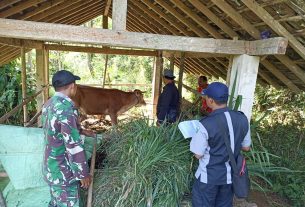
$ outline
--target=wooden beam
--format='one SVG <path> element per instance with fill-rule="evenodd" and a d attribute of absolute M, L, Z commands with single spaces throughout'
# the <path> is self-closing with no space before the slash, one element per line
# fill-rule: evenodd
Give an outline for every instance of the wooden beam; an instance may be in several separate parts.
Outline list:
<path fill-rule="evenodd" d="M 35 49 L 42 49 L 43 43 L 42 41 L 28 40 L 23 40 L 19 39 L 9 38 L 0 37 L 0 43 L 6 45 L 16 47 L 34 48 Z"/>
<path fill-rule="evenodd" d="M 194 5 L 194 6 L 214 23 L 220 28 L 227 34 L 232 38 L 236 37 L 239 35 L 234 31 L 226 24 L 216 15 L 211 11 L 210 11 L 208 7 L 207 7 L 202 3 L 198 0 L 189 0 L 190 3 Z"/>
<path fill-rule="evenodd" d="M 110 7 L 111 5 L 112 0 L 106 0 L 106 4 L 105 9 L 103 15 L 104 16 L 108 16 Z"/>
<path fill-rule="evenodd" d="M 22 94 L 23 102 L 27 97 L 27 87 L 26 82 L 27 78 L 26 73 L 26 62 L 25 49 L 23 46 L 21 49 L 21 57 L 22 73 L 21 72 L 22 80 Z M 23 107 L 23 122 L 25 126 L 28 121 L 28 113 L 26 103 Z"/>
<path fill-rule="evenodd" d="M 125 55 L 144 56 L 157 56 L 157 52 L 155 51 L 136 50 L 124 49 L 119 49 L 107 48 L 103 47 L 103 48 L 96 47 L 92 47 L 86 46 L 87 47 L 79 46 L 62 45 L 54 44 L 45 44 L 46 49 L 50 50 L 63 51 L 77 52 L 90 53 L 104 54 L 121 55 Z"/>
<path fill-rule="evenodd" d="M 185 58 L 204 58 L 219 57 L 223 57 L 227 58 L 231 55 L 225 54 L 220 54 L 204 53 L 189 52 L 185 52 Z M 175 51 L 164 51 L 163 54 L 163 56 L 168 58 L 172 56 L 176 57 L 180 57 L 181 56 L 181 52 Z"/>
<path fill-rule="evenodd" d="M 305 47 L 291 34 L 287 31 L 285 27 L 284 27 L 277 21 L 263 8 L 257 3 L 255 1 L 251 0 L 242 0 L 243 3 L 253 12 L 269 26 L 274 31 L 278 34 L 285 37 L 289 40 L 289 44 L 304 60 L 305 58 Z"/>
<path fill-rule="evenodd" d="M 86 44 L 108 45 L 124 47 L 161 50 L 198 52 L 222 54 L 243 54 L 256 55 L 277 54 L 281 54 L 285 52 L 285 45 L 287 45 L 287 40 L 283 38 L 272 38 L 265 40 L 250 41 L 209 39 L 189 37 L 152 34 L 138 33 L 122 31 L 118 32 L 109 30 L 66 25 L 45 23 L 25 21 L 6 19 L 0 19 L 0 36 L 5 37 L 21 38 L 26 39 L 60 42 L 66 42 Z"/>
<path fill-rule="evenodd" d="M 116 31 L 125 30 L 126 30 L 127 9 L 127 0 L 113 0 L 112 11 L 112 29 Z"/>

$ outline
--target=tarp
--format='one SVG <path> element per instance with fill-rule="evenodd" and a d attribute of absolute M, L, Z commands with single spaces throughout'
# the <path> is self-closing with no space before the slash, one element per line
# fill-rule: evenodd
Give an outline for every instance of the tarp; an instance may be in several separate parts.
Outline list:
<path fill-rule="evenodd" d="M 28 128 L 15 126 L 5 125 L 0 125 L 0 160 L 5 170 L 8 174 L 10 178 L 12 184 L 16 190 L 38 187 L 46 186 L 42 174 L 42 166 L 44 147 L 44 139 L 43 130 L 40 128 Z M 85 138 L 85 147 L 87 158 L 91 157 L 92 150 L 93 138 Z"/>

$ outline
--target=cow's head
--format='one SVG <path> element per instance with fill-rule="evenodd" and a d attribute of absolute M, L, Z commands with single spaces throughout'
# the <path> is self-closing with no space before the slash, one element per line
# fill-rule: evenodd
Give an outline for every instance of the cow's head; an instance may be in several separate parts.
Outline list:
<path fill-rule="evenodd" d="M 143 92 L 140 90 L 136 89 L 135 88 L 134 93 L 136 96 L 138 101 L 136 105 L 137 106 L 147 105 L 146 104 L 146 103 L 144 99 Z"/>

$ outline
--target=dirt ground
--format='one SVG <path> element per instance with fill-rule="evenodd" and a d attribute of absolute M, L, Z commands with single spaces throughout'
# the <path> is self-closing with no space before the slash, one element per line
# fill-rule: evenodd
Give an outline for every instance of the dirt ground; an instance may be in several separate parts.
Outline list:
<path fill-rule="evenodd" d="M 258 207 L 290 207 L 291 205 L 287 200 L 274 193 L 265 193 L 257 191 L 251 191 L 250 195 L 248 200 L 251 202 L 256 203 Z"/>

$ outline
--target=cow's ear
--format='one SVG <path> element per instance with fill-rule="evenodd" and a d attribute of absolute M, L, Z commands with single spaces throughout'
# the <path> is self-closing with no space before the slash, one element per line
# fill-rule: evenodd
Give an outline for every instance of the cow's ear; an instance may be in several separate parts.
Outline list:
<path fill-rule="evenodd" d="M 134 90 L 135 95 L 139 97 L 140 95 L 141 97 L 141 91 L 138 90 Z"/>

